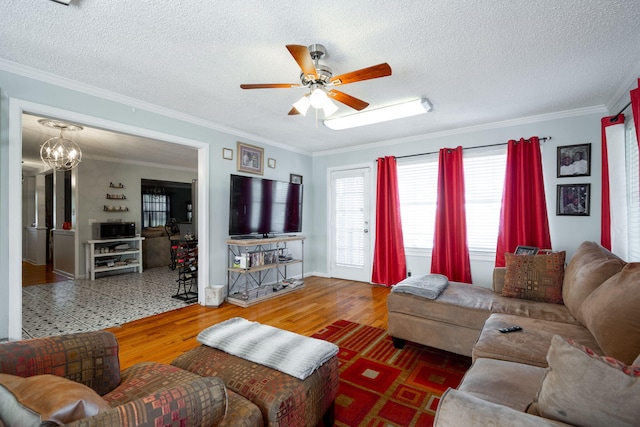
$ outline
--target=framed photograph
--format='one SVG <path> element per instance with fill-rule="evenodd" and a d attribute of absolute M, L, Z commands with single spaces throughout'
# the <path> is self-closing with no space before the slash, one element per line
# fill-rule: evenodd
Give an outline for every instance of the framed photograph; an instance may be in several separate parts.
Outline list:
<path fill-rule="evenodd" d="M 590 176 L 591 152 L 591 143 L 583 144 L 557 147 L 557 177 Z"/>
<path fill-rule="evenodd" d="M 223 148 L 222 153 L 223 159 L 232 160 L 233 158 L 233 149 Z"/>
<path fill-rule="evenodd" d="M 590 215 L 590 184 L 568 184 L 566 185 L 557 185 L 557 210 L 556 215 L 586 216 Z"/>
<path fill-rule="evenodd" d="M 239 171 L 263 175 L 264 156 L 264 149 L 259 147 L 254 146 L 240 142 L 238 142 L 237 150 L 238 154 L 238 162 L 237 170 Z"/>
<path fill-rule="evenodd" d="M 515 255 L 535 255 L 539 252 L 539 248 L 536 247 L 526 246 L 519 245 L 514 252 Z"/>
<path fill-rule="evenodd" d="M 292 174 L 290 174 L 290 182 L 296 184 L 301 184 L 303 183 L 303 179 L 302 175 Z"/>
<path fill-rule="evenodd" d="M 268 167 L 271 168 L 276 168 L 276 160 L 272 158 L 269 158 L 268 161 Z"/>

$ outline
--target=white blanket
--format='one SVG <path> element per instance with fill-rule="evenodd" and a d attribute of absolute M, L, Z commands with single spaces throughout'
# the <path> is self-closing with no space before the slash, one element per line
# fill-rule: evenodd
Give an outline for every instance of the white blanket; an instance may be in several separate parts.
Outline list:
<path fill-rule="evenodd" d="M 304 336 L 288 331 L 236 317 L 212 326 L 199 333 L 197 339 L 200 343 L 259 364 L 275 369 L 302 380 L 306 378 L 331 358 L 337 354 L 339 349 L 335 344 L 326 341 Z"/>
<path fill-rule="evenodd" d="M 393 286 L 392 292 L 408 293 L 424 297 L 430 299 L 436 299 L 444 290 L 448 284 L 448 279 L 446 276 L 438 274 L 429 274 L 427 275 L 410 277 Z"/>

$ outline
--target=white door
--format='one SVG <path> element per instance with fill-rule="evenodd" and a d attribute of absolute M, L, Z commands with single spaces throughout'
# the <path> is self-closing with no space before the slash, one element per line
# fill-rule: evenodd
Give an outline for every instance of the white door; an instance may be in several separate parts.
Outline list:
<path fill-rule="evenodd" d="M 371 281 L 370 230 L 370 167 L 356 169 L 340 170 L 330 172 L 331 221 L 330 226 L 331 239 L 330 258 L 330 273 L 331 277 L 367 282 Z"/>

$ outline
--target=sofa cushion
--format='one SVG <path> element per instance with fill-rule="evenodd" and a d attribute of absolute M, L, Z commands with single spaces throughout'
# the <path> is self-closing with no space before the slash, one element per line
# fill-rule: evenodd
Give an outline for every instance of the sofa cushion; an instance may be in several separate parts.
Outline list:
<path fill-rule="evenodd" d="M 640 418 L 640 405 L 638 401 L 640 394 L 640 367 L 628 366 L 610 357 L 600 357 L 587 348 L 568 341 L 559 336 L 554 336 L 547 356 L 549 367 L 543 380 L 538 394 L 528 412 L 547 418 L 585 427 L 608 426 L 635 426 Z"/>
<path fill-rule="evenodd" d="M 112 391 L 102 397 L 112 406 L 118 406 L 160 391 L 182 384 L 187 383 L 199 377 L 199 376 L 191 372 L 170 365 L 153 362 L 140 362 L 126 369 L 122 373 L 122 383 Z"/>
<path fill-rule="evenodd" d="M 601 246 L 594 242 L 587 241 L 582 243 L 578 248 L 569 263 L 565 271 L 562 291 L 564 303 L 575 318 L 584 325 L 584 319 L 581 308 L 584 301 L 594 290 L 608 279 L 622 270 L 625 264 L 625 262 Z"/>
<path fill-rule="evenodd" d="M 6 425 L 37 426 L 44 422 L 62 425 L 106 411 L 111 409 L 110 405 L 89 387 L 64 378 L 53 375 L 39 375 L 25 378 L 7 374 L 0 374 L 0 418 Z"/>
<path fill-rule="evenodd" d="M 510 253 L 505 253 L 506 270 L 505 281 L 502 291 L 502 296 L 562 304 L 562 285 L 564 273 L 565 251 L 536 255 L 517 255 Z"/>
<path fill-rule="evenodd" d="M 556 334 L 573 339 L 600 352 L 596 340 L 584 326 L 540 319 L 504 314 L 492 314 L 485 323 L 479 338 L 471 353 L 474 361 L 480 358 L 491 358 L 542 367 L 547 367 L 547 354 L 552 338 Z M 514 325 L 522 326 L 522 331 L 509 333 L 500 333 L 498 329 Z"/>
<path fill-rule="evenodd" d="M 486 401 L 473 395 L 449 388 L 443 395 L 438 406 L 433 425 L 439 427 L 481 426 L 504 427 L 547 427 L 570 426 L 567 424 L 542 418 L 512 409 L 506 406 Z"/>
<path fill-rule="evenodd" d="M 483 400 L 507 406 L 523 413 L 532 402 L 537 393 L 545 373 L 545 368 L 506 361 L 486 358 L 475 359 L 471 367 L 465 374 L 458 390 L 469 393 Z"/>
<path fill-rule="evenodd" d="M 585 325 L 591 332 L 606 355 L 610 356 L 630 365 L 640 352 L 640 263 L 628 263 L 620 272 L 603 283 L 586 298 L 581 308 L 585 321 Z"/>

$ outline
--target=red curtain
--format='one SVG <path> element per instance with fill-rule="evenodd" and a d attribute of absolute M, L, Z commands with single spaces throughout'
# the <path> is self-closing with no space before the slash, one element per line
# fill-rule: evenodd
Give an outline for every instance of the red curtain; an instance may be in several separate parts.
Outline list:
<path fill-rule="evenodd" d="M 513 140 L 508 141 L 506 169 L 495 263 L 497 267 L 505 266 L 505 252 L 513 252 L 518 245 L 534 246 L 545 249 L 551 249 L 551 244 L 544 187 L 540 146 L 538 137 L 532 137 L 528 140 L 521 139 L 517 141 Z"/>
<path fill-rule="evenodd" d="M 607 117 L 601 118 L 601 152 L 602 172 L 601 225 L 601 245 L 611 251 L 611 223 L 610 200 L 608 157 L 606 130 L 608 126 L 623 124 L 625 119 L 624 113 L 617 116 Z"/>
<path fill-rule="evenodd" d="M 396 284 L 406 277 L 406 263 L 401 222 L 396 160 L 395 157 L 378 158 L 376 217 L 376 237 L 374 251 L 372 282 L 389 286 Z"/>
<path fill-rule="evenodd" d="M 636 135 L 638 144 L 640 148 L 640 77 L 638 80 L 638 87 L 630 92 L 632 110 L 635 126 Z"/>
<path fill-rule="evenodd" d="M 449 280 L 467 283 L 471 283 L 471 273 L 467 240 L 467 233 L 465 207 L 465 191 L 463 165 L 463 151 L 461 146 L 454 149 L 440 149 L 439 154 L 436 218 L 431 267 L 431 273 L 446 275 Z"/>

